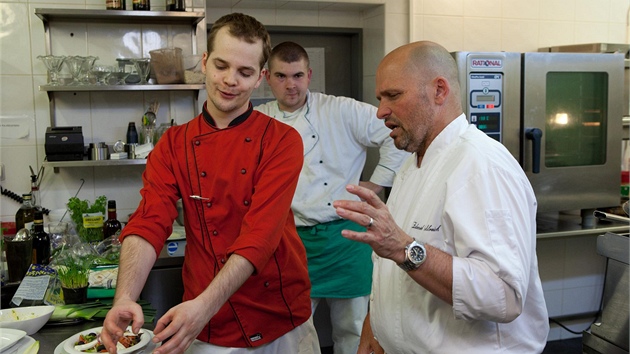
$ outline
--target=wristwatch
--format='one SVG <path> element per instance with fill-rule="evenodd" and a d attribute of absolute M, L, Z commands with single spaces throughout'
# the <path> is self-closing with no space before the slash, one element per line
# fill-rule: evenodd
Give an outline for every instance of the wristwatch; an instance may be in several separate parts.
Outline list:
<path fill-rule="evenodd" d="M 415 240 L 409 244 L 405 248 L 405 253 L 406 257 L 404 262 L 398 264 L 398 266 L 406 272 L 417 269 L 426 259 L 426 250 L 423 244 L 419 243 Z"/>

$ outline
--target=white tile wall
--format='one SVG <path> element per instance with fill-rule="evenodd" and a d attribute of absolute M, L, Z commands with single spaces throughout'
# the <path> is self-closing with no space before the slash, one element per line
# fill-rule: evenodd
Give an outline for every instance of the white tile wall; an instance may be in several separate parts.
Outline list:
<path fill-rule="evenodd" d="M 328 1 L 316 10 L 301 11 L 299 6 L 288 6 L 286 10 L 260 6 L 261 1 L 250 1 L 250 7 L 229 8 L 237 1 L 224 1 L 224 8 L 212 8 L 207 15 L 209 23 L 229 12 L 238 11 L 253 15 L 266 25 L 335 26 L 343 24 L 364 29 L 364 99 L 374 104 L 374 76 L 377 65 L 384 54 L 411 40 L 435 40 L 452 50 L 481 51 L 532 51 L 544 46 L 593 42 L 627 42 L 627 18 L 630 0 L 419 0 L 364 0 L 369 6 L 354 12 L 354 6 L 339 6 Z M 0 0 L 0 11 L 3 15 L 0 39 L 0 118 L 19 117 L 28 125 L 30 134 L 24 139 L 5 138 L 0 141 L 0 161 L 5 167 L 6 177 L 1 186 L 20 193 L 29 191 L 29 165 L 38 169 L 44 158 L 43 145 L 44 132 L 49 123 L 48 98 L 36 88 L 46 81 L 46 70 L 35 56 L 45 54 L 45 41 L 42 22 L 34 14 L 34 8 L 52 7 L 103 9 L 105 0 L 65 0 L 61 2 L 48 0 Z M 150 100 L 156 98 L 162 103 L 157 122 L 166 122 L 173 118 L 179 125 L 193 117 L 192 98 L 184 93 L 67 93 L 59 95 L 57 117 L 58 125 L 83 125 L 86 142 L 123 140 L 128 121 L 137 121 Z M 541 276 L 550 315 L 557 316 L 595 310 L 601 295 L 603 261 L 594 251 L 594 237 L 539 241 L 538 250 Z M 149 50 L 172 45 L 183 47 L 190 54 L 192 45 L 182 29 L 173 27 L 93 24 L 87 25 L 56 25 L 53 46 L 55 54 L 95 54 L 104 62 L 110 62 L 117 57 L 147 56 Z M 51 209 L 64 208 L 67 200 L 76 193 L 83 178 L 85 182 L 78 196 L 85 200 L 104 195 L 117 200 L 119 219 L 126 220 L 139 201 L 142 167 L 125 167 L 115 169 L 93 168 L 63 169 L 57 174 L 47 170 L 42 185 L 43 205 Z M 12 221 L 18 204 L 4 197 L 0 201 L 0 218 Z M 549 335 L 550 340 L 574 336 L 554 326 Z M 187 0 L 187 7 L 199 11 L 205 8 L 205 0 Z M 569 324 L 576 330 L 585 329 L 589 321 L 578 321 Z M 198 48 L 205 49 L 204 34 L 198 41 Z M 153 0 L 153 7 L 164 6 L 161 0 Z M 336 3 L 357 3 L 361 1 L 341 0 Z M 205 34 L 205 26 L 200 25 L 199 33 Z M 202 91 L 199 105 L 206 96 Z"/>
<path fill-rule="evenodd" d="M 448 50 L 486 51 L 535 51 L 540 47 L 554 45 L 601 42 L 627 43 L 627 19 L 630 2 L 626 0 L 604 0 L 600 1 L 584 0 L 533 0 L 496 0 L 479 2 L 474 0 L 410 0 L 412 10 L 411 40 L 433 40 L 447 46 Z M 500 25 L 491 19 L 502 19 Z M 451 17 L 450 21 L 436 16 Z M 463 25 L 454 19 L 463 20 Z"/>

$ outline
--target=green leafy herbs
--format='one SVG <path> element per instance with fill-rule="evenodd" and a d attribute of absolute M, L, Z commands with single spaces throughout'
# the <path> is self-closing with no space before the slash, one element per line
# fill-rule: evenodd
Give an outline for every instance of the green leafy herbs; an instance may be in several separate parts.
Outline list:
<path fill-rule="evenodd" d="M 98 196 L 93 204 L 86 200 L 80 200 L 79 198 L 75 197 L 70 198 L 67 204 L 72 220 L 76 226 L 77 232 L 82 239 L 86 242 L 95 242 L 103 240 L 103 232 L 102 227 L 90 227 L 86 228 L 84 224 L 84 214 L 101 213 L 104 217 L 106 209 L 107 199 L 105 196 Z"/>
<path fill-rule="evenodd" d="M 57 265 L 58 263 L 57 272 L 58 278 L 63 288 L 71 288 L 73 289 L 87 287 L 89 278 L 89 272 L 92 265 L 92 258 L 80 254 L 71 248 L 70 249 L 63 247 L 60 252 L 59 252 L 54 260 Z"/>

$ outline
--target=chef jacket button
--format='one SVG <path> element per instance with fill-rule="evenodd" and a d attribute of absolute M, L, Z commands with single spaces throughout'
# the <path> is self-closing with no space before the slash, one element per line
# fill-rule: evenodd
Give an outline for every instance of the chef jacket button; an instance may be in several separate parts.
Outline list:
<path fill-rule="evenodd" d="M 200 141 L 198 140 L 197 140 L 193 143 L 197 146 L 199 146 L 200 145 Z"/>
<path fill-rule="evenodd" d="M 252 139 L 250 137 L 246 137 L 245 140 L 245 142 L 251 142 Z"/>
<path fill-rule="evenodd" d="M 212 234 L 215 236 L 218 235 L 218 231 L 217 230 L 213 230 Z"/>
<path fill-rule="evenodd" d="M 201 177 L 205 177 L 206 176 L 206 172 L 201 172 Z"/>
<path fill-rule="evenodd" d="M 320 164 L 324 162 L 322 161 L 321 159 L 319 162 Z"/>
<path fill-rule="evenodd" d="M 326 186 L 329 184 L 326 182 L 323 184 Z"/>
<path fill-rule="evenodd" d="M 316 135 L 312 135 L 312 138 L 316 138 Z"/>
<path fill-rule="evenodd" d="M 249 205 L 249 201 L 245 200 L 243 203 L 245 204 L 243 205 L 247 205 L 245 206 Z"/>
<path fill-rule="evenodd" d="M 222 258 L 221 261 L 221 263 L 225 264 L 226 263 L 226 259 L 224 258 Z"/>
<path fill-rule="evenodd" d="M 241 169 L 241 174 L 245 174 L 247 172 L 245 168 Z"/>
<path fill-rule="evenodd" d="M 206 207 L 211 207 L 212 206 L 212 202 L 208 202 L 206 205 L 208 206 Z"/>
<path fill-rule="evenodd" d="M 269 285 L 269 282 L 265 282 L 264 285 L 265 287 L 269 287 L 270 283 Z"/>
<path fill-rule="evenodd" d="M 331 203 L 327 203 L 328 206 L 331 206 Z"/>

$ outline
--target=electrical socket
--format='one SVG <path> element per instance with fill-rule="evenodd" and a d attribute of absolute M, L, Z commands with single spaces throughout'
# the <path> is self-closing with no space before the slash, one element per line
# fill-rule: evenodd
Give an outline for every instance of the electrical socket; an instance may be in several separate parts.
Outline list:
<path fill-rule="evenodd" d="M 4 181 L 5 179 L 5 171 L 4 164 L 1 164 L 0 162 L 0 181 Z"/>

